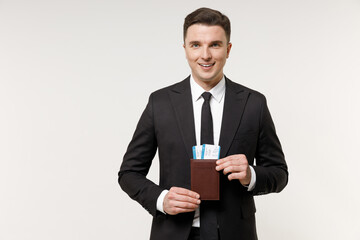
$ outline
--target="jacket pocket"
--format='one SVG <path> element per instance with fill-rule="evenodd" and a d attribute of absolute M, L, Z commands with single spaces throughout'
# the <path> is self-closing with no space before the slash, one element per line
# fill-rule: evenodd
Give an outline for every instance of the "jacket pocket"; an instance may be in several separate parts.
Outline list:
<path fill-rule="evenodd" d="M 255 203 L 253 197 L 251 196 L 247 197 L 242 198 L 242 202 L 241 206 L 242 216 L 243 219 L 250 217 L 254 215 L 256 211 Z"/>

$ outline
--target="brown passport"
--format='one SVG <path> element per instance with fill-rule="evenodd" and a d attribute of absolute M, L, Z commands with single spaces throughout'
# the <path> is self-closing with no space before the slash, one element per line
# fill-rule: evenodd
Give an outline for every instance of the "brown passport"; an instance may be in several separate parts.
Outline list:
<path fill-rule="evenodd" d="M 190 159 L 191 167 L 191 190 L 196 192 L 200 194 L 200 200 L 220 200 L 219 191 L 219 172 L 215 168 L 217 159 Z"/>

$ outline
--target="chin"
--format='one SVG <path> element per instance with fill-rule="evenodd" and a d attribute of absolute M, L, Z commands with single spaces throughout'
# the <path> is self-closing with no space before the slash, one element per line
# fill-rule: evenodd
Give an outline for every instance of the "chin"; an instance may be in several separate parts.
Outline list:
<path fill-rule="evenodd" d="M 200 78 L 203 80 L 201 81 L 207 82 L 211 82 L 215 80 L 216 78 L 217 80 L 217 76 L 207 76 L 209 77 L 204 77 Z"/>
<path fill-rule="evenodd" d="M 214 79 L 215 77 L 216 76 L 205 74 L 199 75 L 199 77 L 204 81 L 210 81 Z"/>
<path fill-rule="evenodd" d="M 210 82 L 214 79 L 213 78 L 209 79 L 210 78 L 201 78 L 201 81 L 206 82 Z"/>

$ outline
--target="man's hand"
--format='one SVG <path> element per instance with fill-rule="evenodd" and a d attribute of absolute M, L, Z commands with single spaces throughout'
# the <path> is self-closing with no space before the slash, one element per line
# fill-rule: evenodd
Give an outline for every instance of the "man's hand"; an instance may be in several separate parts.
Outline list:
<path fill-rule="evenodd" d="M 229 173 L 228 178 L 229 180 L 238 179 L 242 185 L 246 186 L 250 183 L 251 177 L 251 172 L 246 156 L 243 154 L 236 154 L 238 155 L 233 155 L 220 159 L 216 162 L 217 165 L 216 170 L 219 171 L 223 170 L 223 172 L 225 175 Z"/>
<path fill-rule="evenodd" d="M 163 204 L 163 209 L 167 214 L 174 215 L 181 213 L 194 211 L 199 207 L 200 201 L 200 195 L 197 193 L 184 188 L 176 187 L 172 187 L 169 191 L 165 196 Z"/>

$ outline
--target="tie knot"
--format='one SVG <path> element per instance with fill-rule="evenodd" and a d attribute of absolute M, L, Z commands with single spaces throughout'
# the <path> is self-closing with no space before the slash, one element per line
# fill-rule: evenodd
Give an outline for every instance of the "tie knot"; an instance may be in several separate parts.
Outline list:
<path fill-rule="evenodd" d="M 202 94 L 202 98 L 203 97 L 205 101 L 209 101 L 212 95 L 210 92 L 205 92 Z"/>

